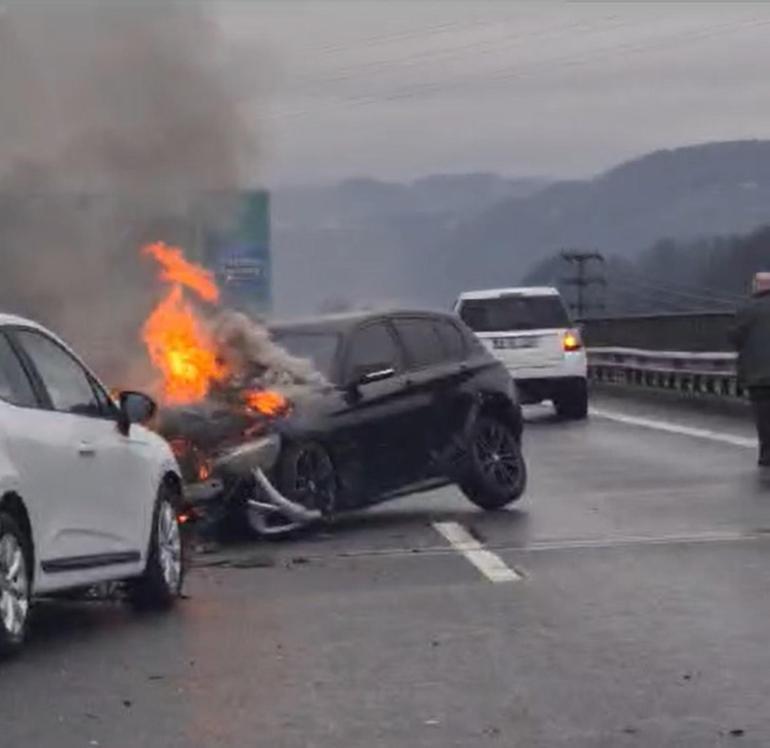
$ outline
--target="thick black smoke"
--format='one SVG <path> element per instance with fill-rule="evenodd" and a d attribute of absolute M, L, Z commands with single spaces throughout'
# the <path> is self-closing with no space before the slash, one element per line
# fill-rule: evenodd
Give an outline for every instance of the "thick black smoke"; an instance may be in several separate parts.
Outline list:
<path fill-rule="evenodd" d="M 36 317 L 70 339 L 110 379 L 122 385 L 133 378 L 129 369 L 138 359 L 140 325 L 156 296 L 152 269 L 139 256 L 139 245 L 146 240 L 171 240 L 194 252 L 204 232 L 228 219 L 227 200 L 211 200 L 211 194 L 226 195 L 254 179 L 255 143 L 253 128 L 241 118 L 226 50 L 213 22 L 199 3 L 170 4 L 18 3 L 0 11 L 0 308 Z"/>

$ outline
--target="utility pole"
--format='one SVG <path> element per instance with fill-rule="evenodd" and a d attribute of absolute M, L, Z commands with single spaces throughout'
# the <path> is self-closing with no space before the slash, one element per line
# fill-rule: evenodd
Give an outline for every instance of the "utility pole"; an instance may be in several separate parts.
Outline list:
<path fill-rule="evenodd" d="M 586 298 L 586 292 L 589 287 L 594 285 L 605 287 L 606 281 L 604 270 L 604 257 L 601 253 L 575 250 L 566 250 L 561 253 L 562 258 L 570 267 L 574 267 L 575 272 L 573 276 L 563 279 L 561 283 L 576 287 L 576 299 L 570 303 L 570 307 L 575 313 L 577 319 L 583 319 L 586 313 L 592 309 L 600 310 L 604 308 L 604 303 L 589 303 Z M 596 263 L 599 267 L 594 269 L 594 275 L 589 274 L 590 263 Z"/>

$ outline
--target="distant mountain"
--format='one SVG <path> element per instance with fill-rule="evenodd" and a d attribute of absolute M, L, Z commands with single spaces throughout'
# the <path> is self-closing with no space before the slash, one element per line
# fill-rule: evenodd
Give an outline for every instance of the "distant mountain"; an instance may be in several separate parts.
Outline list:
<path fill-rule="evenodd" d="M 554 183 L 530 196 L 507 199 L 458 226 L 442 251 L 447 272 L 443 291 L 447 296 L 464 287 L 518 282 L 538 260 L 566 247 L 583 247 L 628 257 L 650 246 L 663 237 L 683 241 L 709 236 L 745 232 L 770 222 L 770 141 L 740 141 L 701 145 L 659 151 L 621 165 L 591 180 Z"/>
<path fill-rule="evenodd" d="M 301 311 L 385 302 L 449 306 L 458 290 L 519 283 L 540 262 L 566 247 L 595 249 L 622 259 L 632 257 L 665 237 L 681 244 L 705 237 L 746 233 L 770 222 L 770 141 L 741 141 L 692 146 L 655 152 L 620 165 L 592 179 L 550 182 L 536 179 L 509 179 L 492 174 L 439 175 L 404 184 L 357 178 L 330 186 L 281 190 L 274 193 L 273 212 L 277 309 Z"/>
<path fill-rule="evenodd" d="M 274 190 L 272 200 L 272 212 L 276 308 L 279 313 L 310 312 L 322 308 L 337 308 L 346 305 L 433 301 L 426 290 L 436 269 L 424 266 L 429 250 L 442 246 L 460 224 L 505 199 L 530 195 L 547 184 L 547 180 L 536 178 L 511 179 L 492 174 L 434 175 L 408 183 L 385 182 L 364 178 L 352 179 L 326 186 L 308 186 Z"/>

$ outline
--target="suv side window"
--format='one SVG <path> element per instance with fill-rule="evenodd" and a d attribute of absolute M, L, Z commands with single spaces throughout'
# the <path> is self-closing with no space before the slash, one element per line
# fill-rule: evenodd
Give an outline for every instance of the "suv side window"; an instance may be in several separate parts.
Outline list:
<path fill-rule="evenodd" d="M 56 411 L 91 416 L 101 416 L 105 415 L 92 387 L 91 377 L 75 359 L 57 343 L 43 334 L 36 331 L 26 330 L 18 330 L 13 333 L 35 367 Z"/>
<path fill-rule="evenodd" d="M 23 367 L 21 362 L 4 334 L 0 331 L 0 399 L 20 407 L 38 407 L 39 405 L 30 380 Z"/>
<path fill-rule="evenodd" d="M 404 344 L 409 358 L 410 368 L 415 369 L 421 369 L 439 364 L 447 359 L 444 347 L 431 319 L 415 317 L 416 318 L 398 318 L 393 321 L 398 333 Z"/>
<path fill-rule="evenodd" d="M 354 332 L 349 343 L 345 371 L 347 379 L 351 377 L 356 373 L 364 371 L 373 372 L 378 370 L 391 368 L 398 372 L 402 369 L 400 352 L 396 342 L 388 326 L 382 321 L 368 324 Z"/>
<path fill-rule="evenodd" d="M 443 343 L 447 354 L 447 358 L 452 361 L 460 361 L 464 359 L 466 354 L 466 347 L 464 338 L 458 327 L 447 320 L 441 319 L 437 319 L 435 322 L 436 329 Z"/>

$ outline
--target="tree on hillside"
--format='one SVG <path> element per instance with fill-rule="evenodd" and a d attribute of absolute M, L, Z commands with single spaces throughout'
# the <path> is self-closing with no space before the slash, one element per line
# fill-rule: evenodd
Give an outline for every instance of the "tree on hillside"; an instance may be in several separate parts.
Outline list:
<path fill-rule="evenodd" d="M 605 300 L 607 315 L 668 313 L 691 311 L 714 311 L 734 309 L 746 297 L 753 275 L 759 271 L 770 271 L 770 226 L 765 226 L 746 235 L 709 237 L 686 243 L 663 238 L 631 260 L 609 254 L 605 267 L 607 282 Z M 558 255 L 552 255 L 538 262 L 526 276 L 524 283 L 556 285 L 568 299 L 571 292 L 563 280 L 568 270 Z"/>

